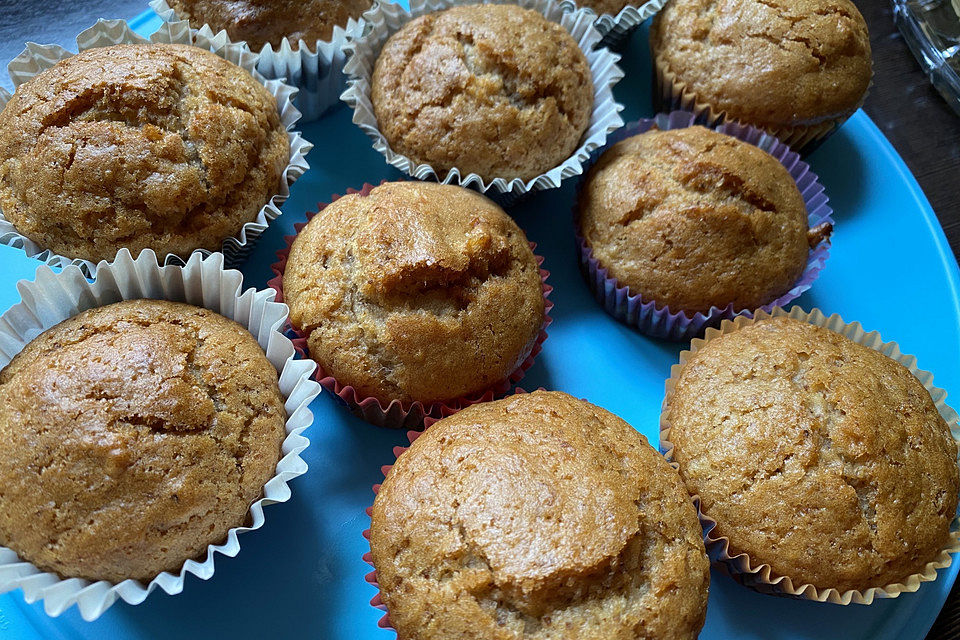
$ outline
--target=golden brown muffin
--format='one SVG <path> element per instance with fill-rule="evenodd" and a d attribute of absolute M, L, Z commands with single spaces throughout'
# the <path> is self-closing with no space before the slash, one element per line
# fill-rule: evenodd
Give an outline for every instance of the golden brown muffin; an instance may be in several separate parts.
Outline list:
<path fill-rule="evenodd" d="M 753 564 L 768 563 L 775 574 L 790 577 L 796 586 L 809 583 L 817 587 L 861 590 L 895 583 L 922 569 L 947 542 L 958 499 L 957 446 L 925 387 L 903 366 L 882 354 L 829 330 L 782 317 L 761 321 L 705 343 L 683 367 L 665 416 L 680 473 L 691 493 L 701 496 L 703 513 L 718 522 L 715 535 L 729 538 L 732 555 L 746 552 Z"/>
<path fill-rule="evenodd" d="M 787 292 L 803 274 L 810 247 L 818 244 L 826 230 L 820 228 L 809 234 L 805 203 L 791 175 L 775 158 L 751 144 L 698 126 L 667 131 L 651 131 L 622 140 L 604 153 L 590 171 L 580 195 L 580 232 L 602 266 L 634 295 L 638 294 L 674 311 L 707 312 L 713 305 L 723 309 L 732 302 L 736 310 L 755 309 Z"/>
<path fill-rule="evenodd" d="M 92 309 L 56 325 L 29 343 L 0 374 L 0 543 L 43 570 L 70 577 L 117 582 L 130 578 L 148 582 L 163 570 L 177 572 L 185 561 L 205 553 L 207 545 L 222 542 L 229 529 L 244 524 L 250 505 L 261 496 L 263 486 L 274 474 L 285 432 L 286 417 L 275 370 L 251 334 L 236 323 L 206 309 L 165 301 L 135 300 Z"/>
<path fill-rule="evenodd" d="M 156 44 L 152 45 L 119 45 L 89 50 L 62 61 L 20 86 L 0 116 L 0 209 L 17 230 L 41 246 L 68 257 L 92 260 L 113 259 L 120 248 L 128 248 L 135 255 L 149 247 L 162 256 L 170 253 L 185 256 L 197 248 L 220 251 L 222 239 L 237 234 L 278 191 L 283 170 L 289 159 L 289 140 L 278 114 L 275 98 L 245 70 L 209 52 L 192 46 Z"/>
<path fill-rule="evenodd" d="M 335 26 L 345 27 L 350 18 L 358 19 L 372 4 L 372 0 L 166 0 L 179 19 L 189 20 L 196 29 L 207 23 L 215 33 L 224 29 L 233 41 L 246 41 L 253 51 L 260 51 L 268 42 L 276 51 L 285 38 L 295 51 L 301 39 L 312 48 L 317 40 L 330 41 Z"/>
<path fill-rule="evenodd" d="M 544 321 L 544 303 L 538 265 L 524 234 L 502 209 L 481 195 L 464 188 L 423 182 L 396 182 L 375 187 L 368 196 L 348 195 L 329 205 L 306 225 L 293 244 L 282 282 L 293 326 L 307 334 L 310 354 L 328 374 L 363 394 L 388 402 L 392 400 L 429 402 L 452 399 L 485 389 L 509 376 L 529 355 Z"/>
<path fill-rule="evenodd" d="M 705 619 L 710 569 L 695 510 L 675 471 L 629 424 L 601 408 L 559 392 L 539 391 L 472 406 L 433 425 L 402 454 L 387 476 L 373 505 L 370 544 L 381 595 L 400 640 L 424 640 L 457 638 L 619 640 L 696 638 Z"/>
<path fill-rule="evenodd" d="M 473 172 L 488 180 L 498 177 L 530 179 L 557 166 L 573 154 L 590 121 L 593 105 L 592 76 L 585 55 L 563 26 L 549 21 L 537 12 L 514 5 L 471 5 L 451 8 L 414 19 L 389 38 L 378 57 L 372 77 L 371 98 L 379 128 L 394 151 L 421 163 L 428 163 L 442 176 L 456 166 L 463 175 Z"/>
<path fill-rule="evenodd" d="M 770 130 L 784 138 L 791 132 L 848 118 L 862 102 L 872 77 L 871 50 L 866 22 L 850 0 L 672 0 L 656 17 L 651 28 L 650 40 L 656 64 L 667 70 L 702 102 L 708 104 L 716 114 L 726 113 L 727 117 Z"/>

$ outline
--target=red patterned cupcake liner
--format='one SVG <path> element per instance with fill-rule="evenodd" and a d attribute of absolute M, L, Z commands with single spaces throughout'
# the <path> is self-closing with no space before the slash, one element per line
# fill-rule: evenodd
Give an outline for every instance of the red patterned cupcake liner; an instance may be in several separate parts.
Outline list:
<path fill-rule="evenodd" d="M 373 570 L 365 575 L 364 580 L 376 588 L 377 592 L 370 601 L 370 605 L 385 612 L 378 622 L 380 628 L 396 630 L 390 620 L 386 605 L 382 599 L 376 572 L 372 557 L 372 553 L 369 549 L 363 554 L 362 558 Z M 408 441 L 412 444 L 423 432 L 419 431 L 407 431 Z M 403 453 L 410 447 L 397 446 L 392 449 L 396 460 Z M 385 478 L 394 465 L 393 464 L 381 466 L 381 472 Z M 371 530 L 369 527 L 361 533 L 369 544 L 371 536 Z M 379 494 L 382 483 L 374 484 L 372 489 L 375 496 Z M 427 417 L 428 427 L 435 423 L 438 419 Z M 372 517 L 372 505 L 364 510 L 368 517 Z"/>
<path fill-rule="evenodd" d="M 473 404 L 490 401 L 506 394 L 514 384 L 523 378 L 527 370 L 531 368 L 548 335 L 546 329 L 552 322 L 550 312 L 554 304 L 548 297 L 554 288 L 545 282 L 550 273 L 542 268 L 544 257 L 534 254 L 538 264 L 544 303 L 544 320 L 530 354 L 508 377 L 483 390 L 451 400 L 428 403 L 392 400 L 386 406 L 377 398 L 363 395 L 350 385 L 345 385 L 325 372 L 319 364 L 314 374 L 315 379 L 326 389 L 341 399 L 355 415 L 374 425 L 389 428 L 423 428 L 426 418 L 441 419 Z M 284 302 L 283 277 L 295 235 L 285 236 L 285 248 L 277 252 L 278 261 L 270 266 L 275 276 L 266 283 L 277 292 L 276 302 Z M 307 336 L 290 325 L 288 320 L 287 332 L 291 334 L 294 347 L 302 357 L 309 358 Z M 310 220 L 327 206 L 343 196 L 334 193 L 329 203 L 319 203 L 317 212 L 307 212 L 306 221 L 294 225 L 297 235 Z M 345 195 L 356 194 L 366 197 L 375 186 L 366 182 L 360 190 L 348 189 Z M 531 249 L 535 251 L 536 243 L 530 242 Z"/>

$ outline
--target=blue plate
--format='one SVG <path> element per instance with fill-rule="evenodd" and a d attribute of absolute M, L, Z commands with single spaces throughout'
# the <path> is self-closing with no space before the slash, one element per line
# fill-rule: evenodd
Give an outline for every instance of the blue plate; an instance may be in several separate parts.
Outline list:
<path fill-rule="evenodd" d="M 118 602 L 97 621 L 85 624 L 74 607 L 57 619 L 47 618 L 40 604 L 26 605 L 19 591 L 0 597 L 0 638 L 91 639 L 209 637 L 254 638 L 321 638 L 327 640 L 388 640 L 395 635 L 376 626 L 382 614 L 367 604 L 376 591 L 363 580 L 369 568 L 360 558 L 368 546 L 360 534 L 370 523 L 363 510 L 372 503 L 371 486 L 382 479 L 380 467 L 393 461 L 392 446 L 406 444 L 404 433 L 375 428 L 351 416 L 330 393 L 314 401 L 315 422 L 306 434 L 313 442 L 304 454 L 310 473 L 292 483 L 293 499 L 267 509 L 264 529 L 241 536 L 242 552 L 235 558 L 217 557 L 215 575 L 207 582 L 189 576 L 184 593 L 174 597 L 157 590 L 140 607 Z M 860 112 L 809 158 L 826 188 L 837 220 L 832 254 L 820 279 L 797 303 L 857 320 L 918 357 L 920 367 L 936 373 L 936 384 L 950 391 L 960 387 L 960 314 L 957 265 L 927 200 L 897 154 L 864 113 Z M 574 180 L 559 189 L 536 195 L 510 210 L 546 259 L 556 303 L 550 336 L 522 386 L 559 389 L 591 401 L 625 418 L 657 445 L 659 408 L 670 366 L 677 361 L 681 345 L 652 340 L 614 321 L 592 300 L 577 268 L 570 215 Z M 893 639 L 924 638 L 946 598 L 959 568 L 956 562 L 918 592 L 866 606 L 841 606 L 788 600 L 755 593 L 714 572 L 706 621 L 701 638 L 800 638 Z M 303 134 L 317 146 L 308 157 L 312 169 L 295 184 L 283 216 L 265 233 L 244 269 L 247 285 L 264 288 L 276 250 L 307 210 L 350 187 L 405 177 L 387 165 L 360 130 L 351 124 L 351 113 L 343 106 L 322 120 L 304 127 Z M 628 77 L 615 88 L 629 121 L 649 114 L 650 67 L 644 28 L 633 39 L 621 63 Z M 16 279 L 31 278 L 38 264 L 12 248 L 0 246 L 0 269 L 7 274 L 0 285 L 0 310 L 17 303 Z M 143 14 L 133 23 L 140 33 L 149 33 L 160 23 L 154 14 Z"/>

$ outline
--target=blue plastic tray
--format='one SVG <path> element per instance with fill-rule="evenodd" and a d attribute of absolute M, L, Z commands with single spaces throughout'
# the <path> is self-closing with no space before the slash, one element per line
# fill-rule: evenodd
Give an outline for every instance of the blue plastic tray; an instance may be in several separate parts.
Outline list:
<path fill-rule="evenodd" d="M 351 416 L 329 393 L 314 401 L 315 424 L 306 432 L 312 443 L 304 454 L 310 473 L 292 482 L 292 501 L 267 508 L 264 529 L 241 536 L 242 551 L 235 559 L 217 557 L 215 575 L 207 582 L 189 576 L 184 593 L 173 597 L 157 591 L 138 607 L 119 602 L 96 622 L 83 623 L 75 607 L 56 619 L 47 618 L 40 604 L 26 605 L 19 591 L 0 597 L 0 638 L 317 638 L 327 640 L 388 640 L 395 635 L 376 626 L 382 614 L 367 604 L 376 591 L 363 580 L 369 568 L 360 558 L 368 546 L 360 534 L 370 523 L 363 510 L 372 503 L 371 485 L 381 480 L 380 466 L 393 462 L 392 446 L 406 443 L 404 433 L 375 428 Z M 960 389 L 960 313 L 957 266 L 932 209 L 902 161 L 871 121 L 861 111 L 809 159 L 827 189 L 837 222 L 832 254 L 820 279 L 797 303 L 859 321 L 918 357 L 920 367 L 935 372 L 937 385 L 951 391 Z M 510 210 L 546 259 L 554 287 L 555 320 L 541 355 L 522 383 L 525 388 L 555 388 L 589 400 L 620 415 L 657 444 L 659 411 L 666 378 L 682 346 L 648 339 L 610 318 L 591 298 L 577 268 L 570 214 L 574 180 L 562 188 L 537 195 Z M 839 638 L 902 639 L 924 637 L 947 596 L 959 568 L 954 564 L 917 592 L 868 606 L 818 604 L 758 595 L 713 572 L 707 621 L 701 638 Z M 308 158 L 312 169 L 295 184 L 281 218 L 266 232 L 243 270 L 247 285 L 263 288 L 282 239 L 315 203 L 367 182 L 403 178 L 373 150 L 367 137 L 350 122 L 351 113 L 343 106 L 319 122 L 304 127 L 304 135 L 317 145 Z M 625 120 L 649 115 L 650 68 L 645 29 L 635 35 L 622 63 L 628 77 L 616 87 L 617 98 L 626 105 Z M 33 277 L 37 264 L 16 250 L 0 245 L 0 311 L 18 302 L 15 280 Z M 139 32 L 150 33 L 159 22 L 146 13 L 134 22 Z"/>

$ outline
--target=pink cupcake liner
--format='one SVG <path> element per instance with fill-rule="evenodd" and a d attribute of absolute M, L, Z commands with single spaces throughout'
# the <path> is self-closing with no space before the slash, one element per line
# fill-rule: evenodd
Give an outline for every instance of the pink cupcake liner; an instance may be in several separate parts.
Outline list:
<path fill-rule="evenodd" d="M 531 368 L 548 335 L 546 329 L 552 322 L 550 312 L 554 305 L 549 296 L 553 289 L 546 281 L 550 272 L 542 268 L 544 257 L 535 254 L 539 269 L 545 306 L 544 320 L 530 354 L 508 377 L 481 391 L 451 400 L 425 404 L 419 401 L 409 403 L 393 400 L 385 406 L 378 398 L 363 395 L 350 385 L 345 385 L 326 373 L 319 364 L 313 375 L 320 385 L 341 399 L 355 415 L 376 426 L 391 428 L 408 428 L 422 429 L 426 418 L 440 419 L 452 414 L 469 405 L 490 401 L 506 394 L 514 384 L 523 378 L 527 370 Z M 277 292 L 276 302 L 283 302 L 283 276 L 291 248 L 296 235 L 284 236 L 286 247 L 277 252 L 278 261 L 270 267 L 275 275 L 266 285 Z M 288 322 L 287 330 L 300 357 L 310 358 L 306 335 L 293 328 Z M 305 222 L 294 224 L 297 235 L 314 216 L 319 214 L 324 208 L 342 196 L 334 193 L 329 203 L 319 203 L 317 212 L 307 212 Z M 374 186 L 366 182 L 360 190 L 348 189 L 345 194 L 369 195 Z M 535 251 L 536 243 L 529 242 L 531 249 Z"/>
<path fill-rule="evenodd" d="M 575 224 L 577 248 L 581 270 L 594 297 L 606 311 L 622 322 L 654 337 L 678 341 L 685 341 L 702 334 L 707 327 L 716 326 L 724 320 L 740 316 L 753 317 L 755 310 L 745 309 L 736 312 L 732 303 L 725 308 L 713 307 L 706 313 L 672 310 L 666 306 L 658 309 L 655 300 L 645 299 L 639 294 L 632 295 L 627 286 L 621 284 L 601 265 L 579 230 L 579 224 Z M 800 160 L 800 156 L 775 137 L 751 126 L 731 122 L 717 126 L 715 130 L 759 147 L 777 159 L 789 172 L 804 199 L 810 228 L 825 222 L 833 225 L 832 212 L 824 188 L 808 164 Z M 613 133 L 607 146 L 594 152 L 589 165 L 593 164 L 606 149 L 620 141 L 654 128 L 665 130 L 684 128 L 698 124 L 696 114 L 675 110 L 668 114 L 657 114 L 654 118 L 635 121 Z M 759 308 L 766 312 L 790 303 L 810 288 L 819 275 L 829 255 L 831 240 L 829 236 L 809 252 L 806 266 L 800 278 L 790 290 Z M 573 208 L 574 221 L 579 220 L 579 202 Z M 586 178 L 585 170 L 576 190 L 580 193 Z"/>

